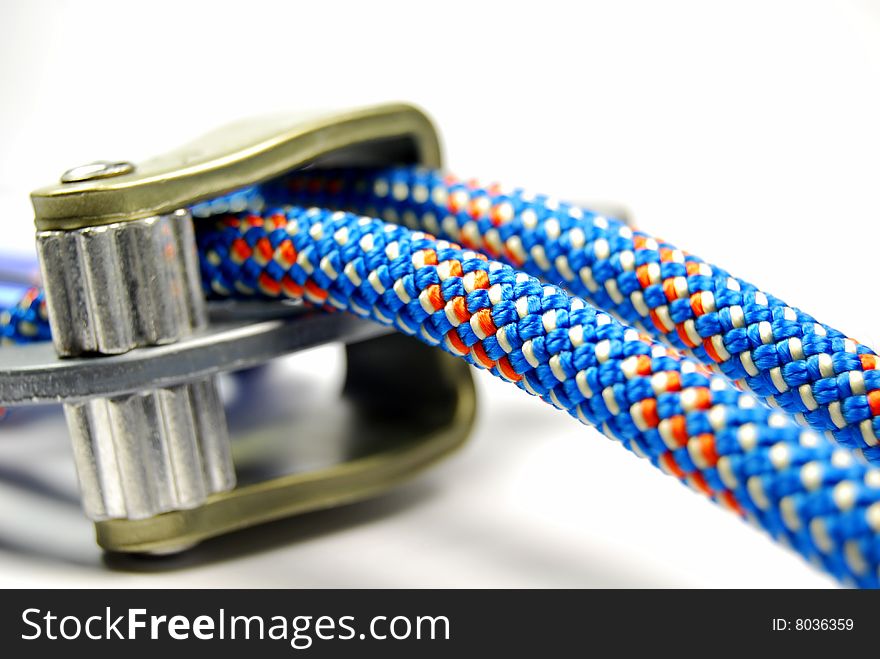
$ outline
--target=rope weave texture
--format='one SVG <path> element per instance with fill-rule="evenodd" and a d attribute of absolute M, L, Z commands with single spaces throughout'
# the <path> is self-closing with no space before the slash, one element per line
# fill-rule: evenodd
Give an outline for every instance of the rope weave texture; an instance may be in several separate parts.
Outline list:
<path fill-rule="evenodd" d="M 289 207 L 268 214 L 225 217 L 200 236 L 204 284 L 212 295 L 303 298 L 315 305 L 350 312 L 396 328 L 487 370 L 589 424 L 699 492 L 748 519 L 845 582 L 871 588 L 880 585 L 880 472 L 821 435 L 796 424 L 785 414 L 771 410 L 674 348 L 666 347 L 562 290 L 470 249 L 401 226 L 338 211 Z"/>
<path fill-rule="evenodd" d="M 455 241 L 549 281 L 558 283 L 626 322 L 651 333 L 712 366 L 772 406 L 778 406 L 815 429 L 829 433 L 841 445 L 864 452 L 869 461 L 880 461 L 880 360 L 870 348 L 720 268 L 623 223 L 544 196 L 459 179 L 441 172 L 404 167 L 385 170 L 303 171 L 284 181 L 277 192 L 304 204 L 345 209 L 379 217 Z"/>
<path fill-rule="evenodd" d="M 720 269 L 619 222 L 545 197 L 459 180 L 435 171 L 398 167 L 390 170 L 307 171 L 200 206 L 199 249 L 205 290 L 214 297 L 300 298 L 329 310 L 342 310 L 388 325 L 468 361 L 596 427 L 654 465 L 756 525 L 846 583 L 867 587 L 880 587 L 880 470 L 861 460 L 879 458 L 880 375 L 875 354 L 866 347 Z M 42 295 L 34 289 L 0 315 L 0 336 L 9 341 L 46 340 L 49 334 Z M 799 425 L 789 415 L 764 407 L 743 386 L 822 433 Z M 539 278 L 558 283 L 609 312 L 602 311 Z M 350 209 L 382 220 L 330 209 Z M 643 330 L 622 325 L 611 313 Z M 646 332 L 657 334 L 667 345 L 655 342 Z"/>

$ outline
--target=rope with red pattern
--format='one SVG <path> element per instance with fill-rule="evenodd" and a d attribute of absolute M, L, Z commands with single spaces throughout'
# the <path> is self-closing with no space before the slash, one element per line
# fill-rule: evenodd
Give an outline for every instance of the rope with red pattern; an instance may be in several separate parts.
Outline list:
<path fill-rule="evenodd" d="M 549 281 L 557 282 L 601 308 L 711 365 L 773 406 L 779 406 L 806 425 L 829 433 L 838 443 L 864 453 L 869 460 L 880 461 L 880 369 L 877 355 L 868 347 L 803 312 L 685 251 L 616 220 L 541 195 L 463 180 L 441 172 L 408 167 L 380 170 L 300 171 L 265 191 L 279 201 L 361 212 L 453 240 Z"/>
<path fill-rule="evenodd" d="M 796 425 L 784 414 L 770 410 L 674 348 L 664 346 L 560 289 L 469 249 L 403 227 L 345 213 L 292 207 L 264 215 L 229 216 L 198 232 L 203 279 L 211 295 L 304 298 L 314 304 L 347 311 L 386 324 L 468 361 L 570 413 L 715 501 L 745 517 L 847 583 L 870 587 L 880 586 L 880 471 L 854 458 L 851 451 L 833 446 L 824 436 Z"/>

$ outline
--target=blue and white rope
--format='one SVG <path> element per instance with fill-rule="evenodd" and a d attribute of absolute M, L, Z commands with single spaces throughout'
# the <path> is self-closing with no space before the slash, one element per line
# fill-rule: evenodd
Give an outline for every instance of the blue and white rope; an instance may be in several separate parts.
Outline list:
<path fill-rule="evenodd" d="M 456 180 L 437 172 L 400 168 L 386 171 L 304 172 L 252 192 L 254 199 L 355 209 L 399 224 L 328 210 L 289 205 L 261 215 L 245 212 L 202 222 L 198 236 L 204 285 L 211 295 L 303 298 L 315 305 L 352 312 L 436 345 L 572 414 L 718 503 L 738 513 L 843 581 L 865 587 L 880 587 L 880 470 L 862 461 L 858 451 L 837 447 L 824 435 L 799 426 L 788 415 L 768 409 L 699 362 L 685 356 L 681 348 L 820 429 L 830 429 L 839 442 L 875 457 L 880 385 L 873 354 L 867 348 L 721 270 L 620 223 L 544 197 Z M 49 337 L 44 308 L 36 295 L 18 311 L 3 317 L 11 339 Z M 664 346 L 555 286 L 541 283 L 534 275 L 560 282 L 629 321 L 651 326 L 674 347 Z M 463 243 L 464 247 L 426 235 L 423 228 Z"/>
<path fill-rule="evenodd" d="M 870 461 L 880 461 L 880 361 L 872 349 L 722 269 L 621 222 L 541 195 L 461 180 L 441 172 L 408 167 L 382 170 L 302 171 L 274 186 L 273 195 L 303 204 L 351 210 L 397 222 L 450 239 L 521 268 L 548 281 L 563 282 L 568 289 L 634 326 L 640 327 L 717 369 L 773 406 L 779 406 L 807 425 L 830 434 L 840 444 L 864 453 Z"/>
<path fill-rule="evenodd" d="M 593 426 L 696 490 L 745 517 L 843 581 L 865 587 L 880 586 L 880 472 L 824 437 L 757 403 L 756 399 L 676 350 L 661 345 L 561 289 L 469 249 L 396 225 L 357 215 L 314 208 L 290 207 L 261 216 L 227 217 L 200 234 L 204 286 L 214 295 L 304 298 L 315 305 L 344 310 L 395 328 L 493 373 Z"/>
<path fill-rule="evenodd" d="M 0 344 L 26 343 L 51 340 L 51 335 L 44 295 L 40 289 L 32 286 L 23 286 L 19 284 L 0 282 Z"/>

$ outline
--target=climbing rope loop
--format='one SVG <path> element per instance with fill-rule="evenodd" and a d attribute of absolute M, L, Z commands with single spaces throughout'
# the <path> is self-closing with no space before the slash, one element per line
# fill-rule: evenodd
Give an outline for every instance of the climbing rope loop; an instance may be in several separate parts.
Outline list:
<path fill-rule="evenodd" d="M 298 298 L 323 309 L 348 312 L 385 324 L 463 359 L 591 425 L 672 476 L 763 529 L 845 583 L 866 587 L 880 587 L 880 471 L 861 458 L 876 459 L 880 388 L 876 355 L 863 345 L 718 268 L 622 223 L 543 196 L 465 181 L 431 170 L 396 168 L 383 170 L 307 171 L 194 208 L 203 282 L 209 297 Z M 35 289 L 0 307 L 0 337 L 13 342 L 48 339 L 49 331 L 42 294 Z M 743 387 L 792 415 L 767 407 Z"/>
<path fill-rule="evenodd" d="M 798 425 L 785 414 L 770 409 L 680 351 L 661 344 L 559 288 L 470 249 L 399 225 L 339 211 L 290 207 L 266 214 L 225 217 L 199 235 L 204 284 L 210 295 L 305 299 L 312 304 L 352 313 L 395 328 L 491 372 L 612 437 L 659 468 L 759 526 L 845 582 L 873 588 L 880 584 L 880 471 L 820 434 Z"/>
<path fill-rule="evenodd" d="M 273 195 L 298 202 L 374 215 L 456 241 L 551 282 L 563 282 L 565 287 L 630 324 L 644 329 L 667 343 L 684 350 L 810 427 L 830 434 L 839 444 L 863 453 L 871 461 L 880 462 L 880 360 L 870 348 L 724 270 L 626 224 L 541 195 L 458 179 L 438 171 L 401 167 L 381 170 L 302 171 L 274 186 Z"/>

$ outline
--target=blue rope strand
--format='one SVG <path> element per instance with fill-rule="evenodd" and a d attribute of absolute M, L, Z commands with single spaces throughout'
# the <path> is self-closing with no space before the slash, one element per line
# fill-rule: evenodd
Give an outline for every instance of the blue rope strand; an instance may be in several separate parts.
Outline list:
<path fill-rule="evenodd" d="M 674 350 L 662 346 L 562 290 L 470 250 L 397 225 L 330 210 L 290 207 L 259 217 L 227 218 L 199 235 L 204 281 L 208 294 L 267 298 L 302 297 L 314 304 L 347 311 L 400 330 L 489 371 L 620 441 L 625 447 L 719 503 L 733 509 L 841 580 L 864 587 L 880 586 L 880 471 L 853 457 L 851 450 L 836 448 L 828 439 L 757 403 L 753 397 Z M 267 240 L 275 255 L 267 263 L 259 246 Z"/>
<path fill-rule="evenodd" d="M 840 444 L 864 453 L 869 460 L 880 462 L 880 363 L 870 348 L 726 271 L 613 219 L 540 195 L 457 180 L 441 172 L 409 167 L 379 170 L 304 170 L 265 188 L 268 199 L 367 213 L 467 244 L 550 282 L 557 282 L 601 308 L 711 365 L 773 406 L 779 406 L 813 428 L 830 434 Z M 698 306 L 708 302 L 712 308 L 695 309 L 694 295 Z"/>
<path fill-rule="evenodd" d="M 755 401 L 677 350 L 661 346 L 590 305 L 511 266 L 559 283 L 643 327 L 650 321 L 659 335 L 819 429 L 829 430 L 839 442 L 873 456 L 880 377 L 871 350 L 723 271 L 618 222 L 544 197 L 452 180 L 437 172 L 400 168 L 379 172 L 307 172 L 251 191 L 253 197 L 352 208 L 462 242 L 464 248 L 400 226 L 329 210 L 291 207 L 260 216 L 246 212 L 200 228 L 198 234 L 203 280 L 211 296 L 301 297 L 314 305 L 356 313 L 440 347 L 593 425 L 676 478 L 743 516 L 845 582 L 872 588 L 880 583 L 880 471 Z M 17 342 L 50 338 L 42 296 L 35 290 L 0 312 L 0 337 Z"/>

